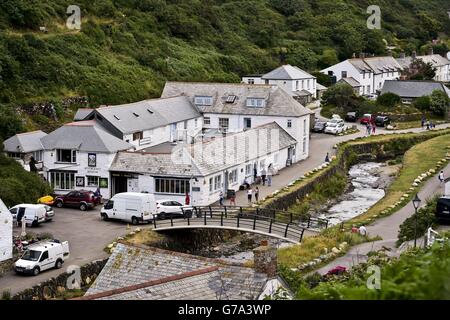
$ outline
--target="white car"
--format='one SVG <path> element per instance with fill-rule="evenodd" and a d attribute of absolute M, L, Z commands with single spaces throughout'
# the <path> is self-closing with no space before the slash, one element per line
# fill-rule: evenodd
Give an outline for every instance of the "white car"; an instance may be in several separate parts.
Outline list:
<path fill-rule="evenodd" d="M 14 263 L 14 270 L 18 273 L 37 275 L 42 271 L 54 268 L 61 268 L 65 260 L 69 258 L 69 245 L 68 241 L 62 242 L 58 240 L 47 240 L 29 245 L 27 249 L 20 259 Z"/>
<path fill-rule="evenodd" d="M 180 202 L 168 199 L 161 200 L 156 200 L 156 214 L 157 218 L 162 219 L 173 217 L 191 217 L 193 208 L 190 206 L 181 204 Z"/>
<path fill-rule="evenodd" d="M 343 120 L 342 119 L 340 120 L 334 119 L 329 122 L 328 122 L 324 131 L 326 133 L 328 133 L 336 135 L 344 132 L 345 130 L 345 124 Z"/>
<path fill-rule="evenodd" d="M 9 209 L 12 215 L 13 220 L 17 221 L 17 216 L 19 215 L 25 218 L 25 222 L 27 226 L 35 227 L 41 223 L 47 221 L 47 206 L 42 204 L 19 204 Z"/>

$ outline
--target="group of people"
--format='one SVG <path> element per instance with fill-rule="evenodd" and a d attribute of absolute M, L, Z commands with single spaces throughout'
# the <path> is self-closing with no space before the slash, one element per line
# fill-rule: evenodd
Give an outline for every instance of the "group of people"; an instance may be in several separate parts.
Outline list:
<path fill-rule="evenodd" d="M 367 131 L 367 135 L 371 135 L 376 133 L 376 126 L 375 122 L 371 121 L 373 122 L 367 122 L 366 127 Z"/>
<path fill-rule="evenodd" d="M 424 117 L 422 117 L 421 124 L 422 129 L 424 129 L 428 130 L 436 128 L 436 127 L 435 123 L 431 120 L 428 120 Z"/>

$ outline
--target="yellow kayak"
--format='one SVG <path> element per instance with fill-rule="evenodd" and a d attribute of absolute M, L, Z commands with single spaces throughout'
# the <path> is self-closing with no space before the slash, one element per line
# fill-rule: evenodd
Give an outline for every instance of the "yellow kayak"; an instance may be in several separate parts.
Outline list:
<path fill-rule="evenodd" d="M 48 196 L 44 196 L 38 199 L 37 203 L 49 205 L 53 205 L 54 203 L 54 198 L 52 196 L 46 195 Z"/>

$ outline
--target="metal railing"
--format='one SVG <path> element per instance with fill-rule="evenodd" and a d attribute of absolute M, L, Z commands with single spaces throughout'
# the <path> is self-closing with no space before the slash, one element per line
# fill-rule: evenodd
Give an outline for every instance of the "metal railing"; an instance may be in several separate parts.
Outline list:
<path fill-rule="evenodd" d="M 299 216 L 294 213 L 275 210 L 236 206 L 195 206 L 188 211 L 182 209 L 182 212 L 173 214 L 167 219 L 159 220 L 153 219 L 154 229 L 180 226 L 209 226 L 231 227 L 239 229 L 248 229 L 275 235 L 300 242 L 302 241 L 305 230 L 312 229 L 315 227 L 324 228 L 328 228 L 328 220 L 307 216 Z M 183 220 L 175 219 L 182 216 Z"/>

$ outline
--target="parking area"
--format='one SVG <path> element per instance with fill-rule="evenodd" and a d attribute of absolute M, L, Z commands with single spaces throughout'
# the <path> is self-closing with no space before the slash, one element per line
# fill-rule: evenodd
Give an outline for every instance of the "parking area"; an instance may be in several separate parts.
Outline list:
<path fill-rule="evenodd" d="M 64 264 L 63 269 L 58 270 L 54 269 L 46 271 L 35 277 L 29 276 L 17 275 L 13 272 L 8 273 L 0 278 L 0 292 L 9 288 L 13 294 L 57 275 L 64 271 L 70 265 L 76 265 L 81 266 L 94 260 L 105 258 L 109 255 L 103 249 L 114 239 L 127 233 L 127 223 L 116 221 L 103 221 L 100 217 L 100 205 L 95 208 L 84 212 L 77 209 L 61 208 L 55 208 L 55 216 L 53 221 L 43 223 L 35 228 L 27 228 L 27 232 L 31 232 L 35 234 L 44 233 L 48 233 L 52 234 L 54 238 L 64 241 L 69 241 L 70 249 L 70 257 Z M 17 235 L 21 233 L 21 228 L 14 226 L 14 234 Z M 141 224 L 141 228 L 151 227 L 151 225 Z"/>

